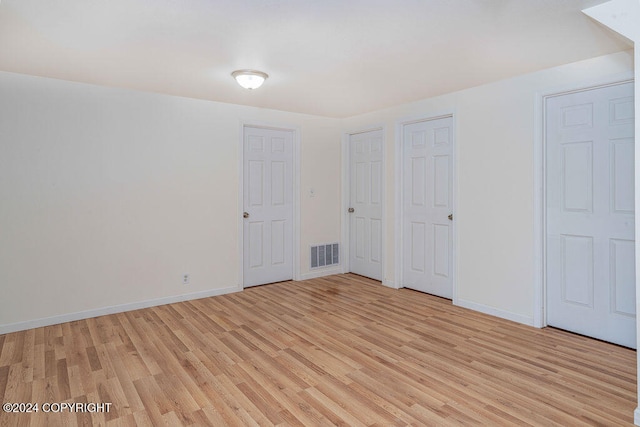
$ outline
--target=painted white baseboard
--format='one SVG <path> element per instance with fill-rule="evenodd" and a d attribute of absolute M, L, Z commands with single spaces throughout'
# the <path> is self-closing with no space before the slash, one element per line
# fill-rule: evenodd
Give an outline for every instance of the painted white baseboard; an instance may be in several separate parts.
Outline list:
<path fill-rule="evenodd" d="M 5 334 L 34 328 L 47 326 L 106 315 L 146 308 L 179 302 L 221 295 L 240 291 L 243 289 L 237 286 L 225 288 L 216 289 L 186 294 L 172 296 L 149 300 L 99 308 L 95 309 L 43 318 L 8 324 L 0 325 L 0 334 Z"/>
<path fill-rule="evenodd" d="M 393 281 L 385 280 L 384 280 L 380 283 L 385 286 L 390 288 L 397 289 Z"/>
<path fill-rule="evenodd" d="M 306 280 L 338 274 L 343 274 L 342 267 L 334 267 L 332 268 L 325 268 L 311 271 L 300 275 L 300 280 Z"/>
<path fill-rule="evenodd" d="M 525 316 L 507 311 L 462 299 L 455 299 L 454 305 L 480 312 L 486 314 L 523 324 L 530 326 L 534 326 L 534 318 Z"/>
<path fill-rule="evenodd" d="M 636 426 L 640 426 L 640 407 L 637 407 L 634 412 L 634 423 Z"/>

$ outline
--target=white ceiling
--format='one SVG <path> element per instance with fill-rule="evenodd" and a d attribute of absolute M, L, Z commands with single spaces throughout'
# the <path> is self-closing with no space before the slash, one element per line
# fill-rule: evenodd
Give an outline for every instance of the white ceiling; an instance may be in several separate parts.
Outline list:
<path fill-rule="evenodd" d="M 521 74 L 631 48 L 632 44 L 618 37 L 580 12 L 605 0 L 56 0 L 0 0 L 0 70 L 197 98 L 334 117 L 345 117 L 483 84 Z M 263 87 L 254 91 L 243 90 L 231 79 L 230 72 L 243 68 L 255 68 L 271 75 Z"/>

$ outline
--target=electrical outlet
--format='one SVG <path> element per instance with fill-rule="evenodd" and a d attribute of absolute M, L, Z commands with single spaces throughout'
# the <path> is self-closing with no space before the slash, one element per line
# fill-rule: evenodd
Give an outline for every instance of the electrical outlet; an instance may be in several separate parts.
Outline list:
<path fill-rule="evenodd" d="M 186 285 L 190 283 L 190 275 L 188 273 L 184 273 L 182 277 L 182 283 Z"/>

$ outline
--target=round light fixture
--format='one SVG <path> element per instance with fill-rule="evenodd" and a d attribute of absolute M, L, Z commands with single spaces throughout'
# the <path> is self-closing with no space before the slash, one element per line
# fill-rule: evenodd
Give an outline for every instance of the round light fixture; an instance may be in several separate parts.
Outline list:
<path fill-rule="evenodd" d="M 268 74 L 260 71 L 252 70 L 237 70 L 231 73 L 239 85 L 246 89 L 255 89 L 259 88 L 268 77 Z"/>

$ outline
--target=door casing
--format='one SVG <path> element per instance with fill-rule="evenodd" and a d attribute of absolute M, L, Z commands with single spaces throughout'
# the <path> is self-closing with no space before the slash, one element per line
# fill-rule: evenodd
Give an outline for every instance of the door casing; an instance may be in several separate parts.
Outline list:
<path fill-rule="evenodd" d="M 546 177 L 547 210 L 545 220 L 547 230 L 546 261 L 547 299 L 545 303 L 547 321 L 549 325 L 635 348 L 635 300 L 635 262 L 630 263 L 627 258 L 634 258 L 634 231 L 630 219 L 634 217 L 633 174 L 633 155 L 621 155 L 619 150 L 633 150 L 633 123 L 628 119 L 618 123 L 612 123 L 612 103 L 627 100 L 633 91 L 633 83 L 627 83 L 572 93 L 547 99 L 545 106 L 547 110 Z M 575 125 L 565 123 L 567 111 L 585 113 L 587 106 L 592 106 L 591 126 L 582 121 Z M 620 296 L 620 292 L 634 294 L 631 300 Z"/>
<path fill-rule="evenodd" d="M 296 126 L 274 124 L 259 122 L 247 122 L 241 121 L 239 127 L 238 156 L 239 160 L 238 167 L 239 172 L 237 217 L 238 241 L 239 279 L 237 287 L 238 291 L 244 289 L 244 234 L 243 219 L 242 215 L 244 211 L 244 146 L 245 128 L 249 127 L 254 128 L 260 128 L 291 132 L 293 137 L 293 215 L 294 219 L 293 236 L 293 280 L 300 280 L 300 201 L 299 197 L 300 191 L 300 162 L 299 158 L 300 146 L 300 128 Z"/>
<path fill-rule="evenodd" d="M 633 72 L 619 74 L 605 77 L 599 79 L 550 89 L 535 95 L 534 140 L 534 235 L 534 309 L 532 326 L 540 328 L 547 326 L 546 305 L 547 290 L 546 275 L 546 208 L 546 148 L 547 144 L 546 137 L 546 102 L 547 98 L 627 83 L 635 81 Z M 634 167 L 637 172 L 638 165 L 636 163 Z"/>
<path fill-rule="evenodd" d="M 404 134 L 404 127 L 411 124 L 426 121 L 434 120 L 451 117 L 452 121 L 452 157 L 452 190 L 453 194 L 452 207 L 454 218 L 452 225 L 452 231 L 453 235 L 452 244 L 452 300 L 453 304 L 457 305 L 458 296 L 457 291 L 457 248 L 458 244 L 457 227 L 457 158 L 456 113 L 453 109 L 436 113 L 432 115 L 423 115 L 404 118 L 396 122 L 395 167 L 395 214 L 394 233 L 396 237 L 395 256 L 395 260 L 394 264 L 395 270 L 395 288 L 400 288 L 403 281 L 402 275 L 403 247 L 402 231 L 403 205 L 403 196 L 404 180 L 403 176 Z"/>
<path fill-rule="evenodd" d="M 342 195 L 342 252 L 341 256 L 342 272 L 346 273 L 350 271 L 350 220 L 348 210 L 351 198 L 350 183 L 351 170 L 350 169 L 350 140 L 352 135 L 376 131 L 381 131 L 383 139 L 382 144 L 382 192 L 381 196 L 382 210 L 382 240 L 381 244 L 382 272 L 382 284 L 389 287 L 395 287 L 393 283 L 387 279 L 386 270 L 387 224 L 386 217 L 386 153 L 386 129 L 384 125 L 372 125 L 374 126 L 360 128 L 344 133 L 342 139 Z"/>

